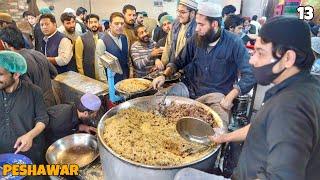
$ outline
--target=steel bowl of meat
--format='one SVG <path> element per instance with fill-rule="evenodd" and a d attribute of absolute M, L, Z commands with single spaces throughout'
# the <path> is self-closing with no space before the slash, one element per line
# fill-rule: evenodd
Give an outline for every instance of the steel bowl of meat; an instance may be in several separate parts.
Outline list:
<path fill-rule="evenodd" d="M 146 96 L 127 101 L 113 108 L 106 113 L 99 122 L 98 129 L 99 150 L 103 168 L 105 175 L 105 179 L 114 179 L 118 180 L 127 179 L 172 179 L 177 171 L 185 167 L 191 167 L 210 172 L 214 164 L 216 153 L 220 146 L 215 144 L 207 146 L 187 141 L 180 136 L 176 130 L 176 123 L 179 118 L 188 116 L 200 118 L 207 122 L 216 128 L 223 127 L 222 119 L 209 107 L 197 101 L 181 97 L 169 96 L 165 99 L 165 108 L 159 111 L 159 105 L 163 100 L 162 96 Z"/>
<path fill-rule="evenodd" d="M 80 168 L 84 167 L 88 165 L 96 159 L 99 155 L 98 146 L 97 142 L 96 137 L 90 134 L 82 133 L 76 133 L 78 134 L 73 134 L 62 138 L 53 143 L 47 150 L 46 155 L 46 159 L 49 165 L 50 164 L 75 164 L 79 165 Z"/>
<path fill-rule="evenodd" d="M 180 79 L 181 75 L 181 74 L 182 73 L 178 72 L 170 76 L 165 78 L 165 81 L 168 82 L 178 81 Z M 152 72 L 146 76 L 144 77 L 147 79 L 152 80 L 156 78 L 162 74 L 162 72 L 160 71 L 156 71 Z"/>

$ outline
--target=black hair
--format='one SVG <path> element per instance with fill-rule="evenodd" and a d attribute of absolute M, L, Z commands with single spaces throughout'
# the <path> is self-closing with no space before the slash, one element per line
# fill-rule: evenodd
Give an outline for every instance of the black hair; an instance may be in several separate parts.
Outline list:
<path fill-rule="evenodd" d="M 76 18 L 73 13 L 67 12 L 63 13 L 62 13 L 60 17 L 61 22 L 64 23 L 64 21 L 71 21 L 69 20 L 74 19 L 75 21 Z"/>
<path fill-rule="evenodd" d="M 148 17 L 148 14 L 144 11 L 142 12 L 143 16 L 144 17 Z"/>
<path fill-rule="evenodd" d="M 232 14 L 236 12 L 236 7 L 232 5 L 226 5 L 228 6 L 224 6 L 224 8 L 222 10 L 222 18 L 225 14 L 226 15 Z"/>
<path fill-rule="evenodd" d="M 85 8 L 81 7 L 80 7 L 76 10 L 76 15 L 78 16 L 83 15 L 88 12 L 87 11 Z"/>
<path fill-rule="evenodd" d="M 30 16 L 37 17 L 34 15 L 35 14 L 29 11 L 24 11 L 22 15 L 23 17 L 24 18 L 28 16 Z"/>
<path fill-rule="evenodd" d="M 100 19 L 98 15 L 94 14 L 88 14 L 85 18 L 85 22 L 88 23 L 89 19 L 94 18 L 98 20 L 99 22 Z"/>
<path fill-rule="evenodd" d="M 237 15 L 232 15 L 234 14 L 230 15 L 229 15 L 225 21 L 224 24 L 224 26 L 226 30 L 231 30 L 229 29 L 234 28 L 243 24 L 244 23 L 244 19 Z"/>
<path fill-rule="evenodd" d="M 206 18 L 209 22 L 211 24 L 215 21 L 217 21 L 219 26 L 220 27 L 221 27 L 222 17 L 210 17 L 206 16 Z"/>
<path fill-rule="evenodd" d="M 142 25 L 138 25 L 134 28 L 134 32 L 137 37 L 138 35 L 138 29 L 139 29 L 141 28 L 146 26 Z"/>
<path fill-rule="evenodd" d="M 128 4 L 124 6 L 122 10 L 122 13 L 125 14 L 127 10 L 131 10 L 134 11 L 132 10 L 136 11 L 136 10 L 135 6 Z"/>
<path fill-rule="evenodd" d="M 107 19 L 103 24 L 103 25 L 105 28 L 105 30 L 109 29 L 110 25 L 110 23 Z"/>
<path fill-rule="evenodd" d="M 197 10 L 192 8 L 191 8 L 187 6 L 186 7 L 189 12 L 190 12 L 194 11 L 196 14 Z"/>
<path fill-rule="evenodd" d="M 160 22 L 161 18 L 166 15 L 168 15 L 168 13 L 166 12 L 162 12 L 164 13 L 159 14 L 158 18 L 158 22 Z"/>
<path fill-rule="evenodd" d="M 20 49 L 25 48 L 25 43 L 22 32 L 17 28 L 13 26 L 9 26 L 7 27 L 6 27 L 0 31 L 0 39 L 4 42 L 5 42 L 9 45 L 15 48 L 16 49 Z"/>
<path fill-rule="evenodd" d="M 54 5 L 50 5 L 48 8 L 52 11 L 56 10 L 55 9 L 55 6 Z"/>
<path fill-rule="evenodd" d="M 316 36 L 317 36 L 318 32 L 319 34 L 320 25 L 316 25 L 311 28 L 310 29 L 313 35 Z"/>
<path fill-rule="evenodd" d="M 303 51 L 291 46 L 278 44 L 271 41 L 265 38 L 261 38 L 263 44 L 270 43 L 272 43 L 272 55 L 275 59 L 280 60 L 285 54 L 288 50 L 291 50 L 295 52 L 296 54 L 296 59 L 294 65 L 300 69 L 301 70 L 306 70 L 310 71 L 310 70 L 312 67 L 315 59 L 313 58 L 315 57 L 308 57 L 311 56 L 309 55 L 314 56 L 310 54 L 310 55 Z"/>
<path fill-rule="evenodd" d="M 256 15 L 252 16 L 252 20 L 257 21 L 258 17 L 259 16 Z"/>
<path fill-rule="evenodd" d="M 91 110 L 90 110 L 83 105 L 80 100 L 79 100 L 77 104 L 77 110 L 80 112 L 84 112 L 86 111 L 90 114 L 95 112 Z"/>
<path fill-rule="evenodd" d="M 110 16 L 109 21 L 110 19 L 110 23 L 112 23 L 112 22 L 115 17 L 119 17 L 123 19 L 124 19 L 124 15 L 122 13 L 118 12 L 113 12 Z"/>
<path fill-rule="evenodd" d="M 137 17 L 139 14 L 143 15 L 143 13 L 141 12 L 136 12 Z"/>
<path fill-rule="evenodd" d="M 39 22 L 43 19 L 47 18 L 51 20 L 50 21 L 53 23 L 56 23 L 56 20 L 54 15 L 50 14 L 44 14 L 40 16 L 39 21 Z"/>

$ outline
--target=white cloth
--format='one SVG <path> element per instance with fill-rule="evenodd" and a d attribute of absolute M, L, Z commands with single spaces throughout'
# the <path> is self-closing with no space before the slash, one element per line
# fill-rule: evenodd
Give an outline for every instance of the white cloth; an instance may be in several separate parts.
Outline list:
<path fill-rule="evenodd" d="M 80 24 L 78 23 L 76 23 L 75 31 L 80 35 L 84 34 L 82 32 L 82 28 Z M 81 18 L 76 17 L 76 20 L 82 23 L 84 22 L 80 19 Z"/>
<path fill-rule="evenodd" d="M 97 43 L 96 43 L 95 60 L 95 75 L 96 79 L 102 82 L 108 83 L 107 82 L 107 78 L 105 70 L 105 68 L 102 64 L 100 57 L 101 56 L 103 55 L 106 50 L 106 47 L 103 41 L 104 40 L 98 39 Z"/>
<path fill-rule="evenodd" d="M 212 2 L 206 1 L 207 2 L 203 2 L 199 3 L 198 7 L 198 11 L 197 14 L 199 14 L 209 17 L 221 17 L 222 15 L 222 7 L 218 4 L 216 4 Z"/>
<path fill-rule="evenodd" d="M 223 176 L 219 176 L 212 174 L 208 174 L 210 173 L 203 172 L 199 170 L 191 168 L 185 168 L 179 171 L 178 171 L 174 178 L 174 180 L 231 180 L 226 178 L 224 178 Z"/>
<path fill-rule="evenodd" d="M 67 65 L 70 61 L 73 55 L 73 46 L 71 40 L 67 38 L 63 38 L 60 42 L 58 49 L 58 56 L 54 58 L 59 66 L 63 66 Z"/>
<path fill-rule="evenodd" d="M 194 0 L 180 0 L 179 3 L 191 8 L 196 10 L 198 5 L 198 3 Z"/>
<path fill-rule="evenodd" d="M 255 26 L 256 28 L 256 33 L 258 36 L 258 33 L 261 28 L 261 26 L 259 22 L 253 20 L 249 23 Z"/>

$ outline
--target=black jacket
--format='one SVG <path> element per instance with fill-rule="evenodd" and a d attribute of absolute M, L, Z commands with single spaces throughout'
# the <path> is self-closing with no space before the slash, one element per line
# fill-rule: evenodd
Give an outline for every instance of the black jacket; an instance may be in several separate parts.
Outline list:
<path fill-rule="evenodd" d="M 235 170 L 233 177 L 237 179 L 245 180 L 250 179 L 281 179 L 300 180 L 304 179 L 309 180 L 318 180 L 320 176 L 320 84 L 319 79 L 309 74 L 309 72 L 302 72 L 294 76 L 275 86 L 266 92 L 265 103 L 258 113 L 252 123 L 240 157 L 237 170 Z"/>

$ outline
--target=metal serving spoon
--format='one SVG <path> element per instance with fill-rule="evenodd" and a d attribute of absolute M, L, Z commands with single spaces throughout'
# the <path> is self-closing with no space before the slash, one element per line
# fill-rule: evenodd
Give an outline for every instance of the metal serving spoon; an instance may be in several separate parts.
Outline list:
<path fill-rule="evenodd" d="M 199 143 L 208 146 L 213 143 L 209 140 L 208 136 L 213 136 L 215 133 L 214 129 L 212 128 L 210 124 L 200 119 L 192 117 L 184 117 L 180 119 L 179 119 L 177 123 L 176 124 L 176 129 L 180 136 L 189 141 Z"/>

